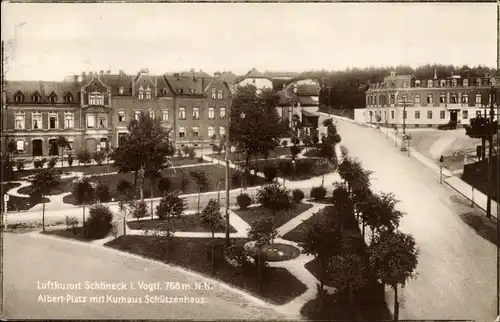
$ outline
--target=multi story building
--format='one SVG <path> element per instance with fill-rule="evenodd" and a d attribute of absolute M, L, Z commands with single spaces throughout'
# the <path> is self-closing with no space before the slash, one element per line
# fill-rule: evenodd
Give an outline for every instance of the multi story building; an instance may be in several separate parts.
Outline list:
<path fill-rule="evenodd" d="M 468 125 L 470 119 L 486 112 L 489 116 L 489 107 L 492 102 L 496 105 L 492 87 L 497 85 L 496 79 L 487 75 L 483 77 L 462 77 L 458 75 L 451 75 L 447 77 L 438 78 L 436 74 L 431 79 L 418 79 L 410 75 L 397 75 L 393 72 L 390 76 L 386 76 L 382 82 L 371 84 L 366 92 L 366 109 L 360 109 L 355 118 L 368 123 L 376 123 L 387 124 L 391 126 L 403 124 L 403 117 L 407 127 L 433 127 L 450 122 L 456 122 L 460 126 Z"/>
<path fill-rule="evenodd" d="M 153 118 L 160 118 L 163 124 L 171 130 L 171 137 L 177 146 L 196 145 L 218 139 L 225 133 L 227 120 L 226 112 L 229 96 L 229 86 L 220 78 L 198 73 L 151 76 L 146 68 L 134 75 L 127 75 L 122 71 L 116 75 L 106 72 L 81 74 L 59 82 L 32 82 L 20 81 L 6 82 L 3 94 L 2 119 L 2 147 L 6 147 L 6 142 L 13 140 L 16 144 L 18 157 L 39 157 L 59 154 L 56 139 L 60 136 L 66 137 L 71 145 L 65 149 L 66 153 L 73 153 L 85 149 L 91 152 L 119 145 L 122 137 L 127 133 L 128 122 L 142 113 L 146 113 Z"/>

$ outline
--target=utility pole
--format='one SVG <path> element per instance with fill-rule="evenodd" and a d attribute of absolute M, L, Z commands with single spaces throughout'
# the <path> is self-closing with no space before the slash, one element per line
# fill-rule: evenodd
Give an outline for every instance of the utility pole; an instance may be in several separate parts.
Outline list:
<path fill-rule="evenodd" d="M 492 174 L 493 158 L 493 136 L 496 130 L 493 126 L 494 126 L 494 113 L 495 115 L 494 107 L 494 103 L 493 105 L 495 95 L 494 88 L 492 86 L 490 94 L 491 99 L 490 104 L 490 113 L 489 122 L 486 122 L 487 126 L 488 145 L 488 184 L 487 203 L 487 207 L 486 211 L 487 213 L 487 217 L 490 218 L 491 216 L 491 201 L 494 190 Z"/>
<path fill-rule="evenodd" d="M 230 221 L 229 217 L 230 197 L 230 180 L 229 182 L 230 172 L 229 162 L 230 154 L 230 141 L 229 136 L 230 132 L 231 110 L 232 106 L 233 94 L 230 87 L 229 96 L 226 117 L 227 117 L 225 139 L 226 143 L 225 150 L 226 172 L 225 182 L 226 194 L 226 207 L 225 211 L 226 227 L 226 244 L 230 246 Z"/>

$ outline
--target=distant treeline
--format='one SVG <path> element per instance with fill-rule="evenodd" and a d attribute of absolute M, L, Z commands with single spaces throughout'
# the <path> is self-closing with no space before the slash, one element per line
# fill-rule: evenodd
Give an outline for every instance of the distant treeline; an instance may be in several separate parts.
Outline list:
<path fill-rule="evenodd" d="M 414 68 L 407 66 L 388 67 L 352 68 L 340 71 L 311 71 L 302 73 L 292 81 L 303 79 L 314 79 L 318 81 L 323 85 L 320 94 L 319 101 L 321 109 L 327 108 L 330 103 L 333 109 L 349 109 L 365 107 L 365 93 L 370 83 L 380 82 L 393 71 L 398 75 L 412 75 L 416 78 L 433 78 L 435 70 L 438 78 L 448 77 L 452 75 L 459 75 L 463 77 L 475 77 L 489 75 L 494 76 L 497 70 L 492 68 L 479 65 L 479 66 L 470 67 L 466 65 L 460 67 L 451 65 L 430 64 Z M 330 93 L 331 93 L 330 100 L 328 98 L 328 86 L 332 87 Z"/>

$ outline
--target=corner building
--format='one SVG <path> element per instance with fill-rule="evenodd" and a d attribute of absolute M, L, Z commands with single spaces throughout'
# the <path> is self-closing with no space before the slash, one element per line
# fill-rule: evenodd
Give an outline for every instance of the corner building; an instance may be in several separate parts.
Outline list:
<path fill-rule="evenodd" d="M 226 82 L 217 77 L 211 77 L 205 73 L 191 73 L 155 76 L 150 74 L 146 68 L 133 75 L 126 75 L 122 70 L 117 74 L 101 71 L 97 73 L 84 73 L 70 77 L 61 82 L 49 82 L 7 81 L 3 92 L 2 121 L 2 151 L 12 139 L 17 147 L 17 157 L 21 158 L 60 155 L 59 149 L 55 143 L 58 136 L 65 136 L 71 145 L 65 150 L 65 154 L 74 154 L 83 149 L 93 152 L 109 147 L 117 147 L 126 133 L 128 123 L 143 112 L 153 118 L 160 118 L 163 125 L 171 130 L 171 137 L 176 146 L 191 145 L 196 146 L 218 140 L 225 134 L 226 112 L 230 92 Z"/>
<path fill-rule="evenodd" d="M 368 123 L 376 123 L 401 126 L 405 117 L 406 127 L 433 127 L 450 122 L 457 122 L 459 127 L 469 124 L 470 120 L 478 115 L 489 115 L 489 108 L 491 103 L 498 106 L 496 99 L 499 95 L 494 95 L 498 90 L 498 85 L 496 79 L 487 75 L 483 77 L 463 77 L 456 75 L 438 78 L 436 74 L 430 79 L 418 79 L 410 75 L 397 75 L 393 72 L 390 76 L 385 77 L 383 82 L 370 84 L 369 88 L 366 92 L 366 107 L 361 118 Z"/>

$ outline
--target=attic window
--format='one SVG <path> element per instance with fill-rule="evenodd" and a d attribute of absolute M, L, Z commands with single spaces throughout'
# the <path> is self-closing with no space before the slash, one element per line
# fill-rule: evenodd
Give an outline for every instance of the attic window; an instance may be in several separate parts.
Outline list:
<path fill-rule="evenodd" d="M 57 95 L 56 94 L 52 92 L 50 96 L 49 95 L 49 99 L 50 103 L 56 103 L 57 99 Z"/>
<path fill-rule="evenodd" d="M 119 94 L 122 95 L 124 94 L 124 87 L 120 87 L 119 90 Z"/>
<path fill-rule="evenodd" d="M 37 93 L 36 93 L 32 96 L 32 100 L 33 102 L 37 102 L 37 103 L 41 101 L 41 96 Z"/>
<path fill-rule="evenodd" d="M 65 102 L 68 103 L 72 103 L 73 101 L 73 95 L 70 93 L 68 93 L 65 97 Z"/>
<path fill-rule="evenodd" d="M 15 102 L 20 103 L 22 103 L 24 100 L 24 96 L 23 94 L 19 92 L 20 93 L 17 93 L 14 97 Z"/>
<path fill-rule="evenodd" d="M 178 88 L 177 91 L 177 92 L 182 94 L 183 93 L 183 89 L 182 88 Z"/>
<path fill-rule="evenodd" d="M 163 91 L 163 95 L 167 95 L 168 91 L 167 88 L 164 88 Z"/>
<path fill-rule="evenodd" d="M 194 88 L 189 88 L 189 89 L 191 93 L 195 93 L 195 92 Z"/>

